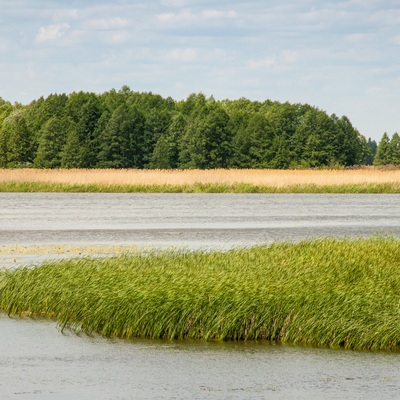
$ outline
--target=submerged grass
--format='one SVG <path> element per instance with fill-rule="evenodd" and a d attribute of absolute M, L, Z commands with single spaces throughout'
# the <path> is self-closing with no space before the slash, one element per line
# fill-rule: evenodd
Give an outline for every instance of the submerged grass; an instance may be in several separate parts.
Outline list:
<path fill-rule="evenodd" d="M 342 194 L 347 193 L 360 194 L 364 193 L 377 194 L 383 193 L 394 194 L 400 193 L 400 182 L 372 183 L 342 184 L 327 185 L 319 184 L 296 184 L 285 186 L 277 186 L 259 185 L 248 183 L 199 183 L 175 185 L 171 184 L 142 184 L 138 185 L 124 184 L 111 184 L 105 185 L 92 183 L 90 184 L 75 184 L 51 182 L 0 182 L 0 192 L 61 192 L 94 193 L 335 193 Z"/>
<path fill-rule="evenodd" d="M 288 343 L 356 349 L 386 350 L 399 351 L 400 345 L 400 240 L 392 238 L 372 238 L 351 240 L 325 239 L 233 250 L 226 252 L 165 252 L 132 255 L 108 259 L 72 260 L 46 264 L 36 268 L 0 272 L 0 308 L 12 315 L 36 316 L 40 315 L 57 319 L 61 326 L 88 333 L 97 332 L 104 336 L 164 338 L 186 338 L 226 340 L 264 340 Z"/>

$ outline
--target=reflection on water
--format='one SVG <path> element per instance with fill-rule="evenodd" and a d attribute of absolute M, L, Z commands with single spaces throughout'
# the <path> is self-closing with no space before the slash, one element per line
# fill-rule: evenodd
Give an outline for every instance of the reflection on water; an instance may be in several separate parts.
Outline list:
<path fill-rule="evenodd" d="M 398 354 L 361 352 L 307 348 L 248 343 L 216 343 L 192 341 L 177 342 L 140 340 L 128 341 L 75 335 L 69 332 L 62 334 L 52 322 L 11 319 L 0 313 L 0 392 L 3 399 L 58 399 L 62 398 L 81 399 L 243 399 L 394 399 L 400 392 L 400 358 Z"/>

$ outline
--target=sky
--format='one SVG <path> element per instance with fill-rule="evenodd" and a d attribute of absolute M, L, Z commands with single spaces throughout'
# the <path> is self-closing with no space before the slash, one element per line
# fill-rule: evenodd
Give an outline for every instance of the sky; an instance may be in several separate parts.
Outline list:
<path fill-rule="evenodd" d="M 0 97 L 8 101 L 29 104 L 32 100 L 54 93 L 69 93 L 80 90 L 101 93 L 127 85 L 134 91 L 155 93 L 178 100 L 185 99 L 189 94 L 201 92 L 218 100 L 245 98 L 262 101 L 267 99 L 293 103 L 307 103 L 331 114 L 346 115 L 362 135 L 379 141 L 383 133 L 400 132 L 400 0 L 289 0 L 242 1 L 238 0 L 132 0 L 103 1 L 99 0 L 0 0 Z"/>

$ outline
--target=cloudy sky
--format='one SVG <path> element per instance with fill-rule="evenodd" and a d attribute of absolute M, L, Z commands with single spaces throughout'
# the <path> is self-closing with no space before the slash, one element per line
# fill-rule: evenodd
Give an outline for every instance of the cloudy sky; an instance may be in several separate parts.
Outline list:
<path fill-rule="evenodd" d="M 306 103 L 316 106 L 331 114 L 346 115 L 364 136 L 379 140 L 385 130 L 390 135 L 400 129 L 400 0 L 266 0 L 260 1 L 220 0 L 116 0 L 112 1 L 90 0 L 0 0 L 0 96 L 6 100 L 27 104 L 33 99 L 53 93 L 68 93 L 82 90 L 100 93 L 127 84 L 133 91 L 150 91 L 179 100 L 199 91 L 219 99 L 244 97 L 254 100 L 273 100 Z"/>

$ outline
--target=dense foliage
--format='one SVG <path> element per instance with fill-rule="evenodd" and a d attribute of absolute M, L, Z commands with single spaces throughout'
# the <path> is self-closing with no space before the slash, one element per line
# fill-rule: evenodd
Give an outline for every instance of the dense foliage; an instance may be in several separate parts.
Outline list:
<path fill-rule="evenodd" d="M 175 169 L 196 168 L 201 169 L 224 168 L 272 168 L 342 166 L 372 164 L 377 143 L 366 140 L 352 125 L 347 117 L 330 116 L 324 111 L 306 104 L 292 104 L 269 101 L 259 102 L 245 99 L 217 101 L 202 94 L 193 94 L 183 101 L 177 101 L 154 94 L 133 92 L 125 85 L 118 91 L 114 90 L 101 94 L 87 93 L 55 94 L 36 100 L 25 106 L 18 104 L 11 105 L 0 98 L 0 167 L 75 168 L 148 168 Z"/>

